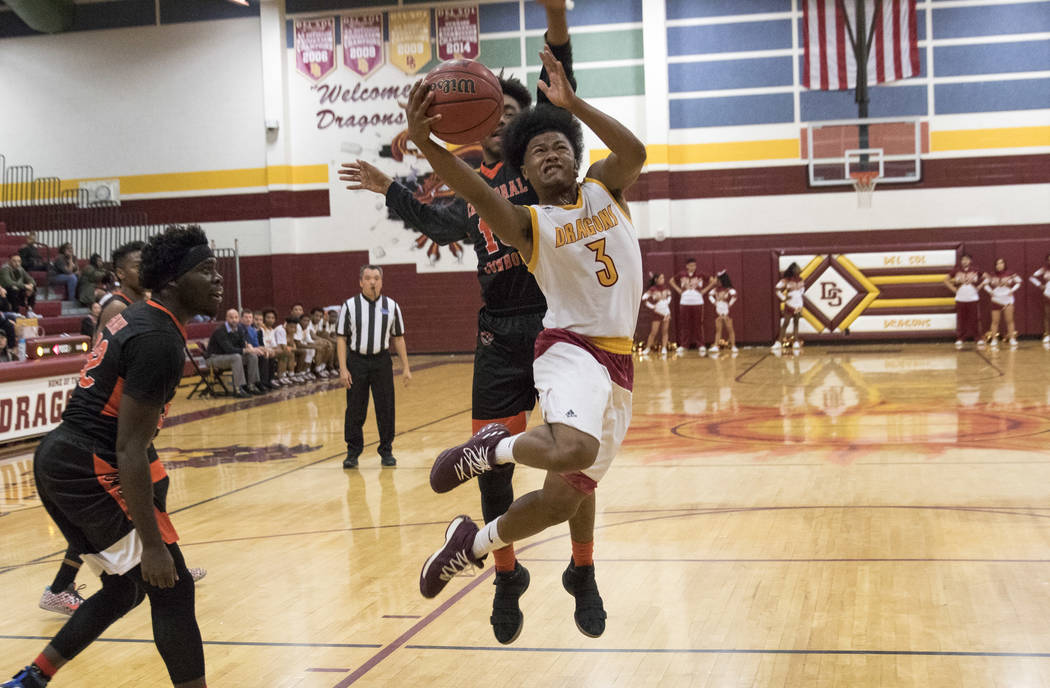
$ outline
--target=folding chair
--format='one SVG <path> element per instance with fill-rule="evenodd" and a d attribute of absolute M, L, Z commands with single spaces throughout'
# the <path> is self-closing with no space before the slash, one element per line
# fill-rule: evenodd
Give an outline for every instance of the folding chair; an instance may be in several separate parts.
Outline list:
<path fill-rule="evenodd" d="M 202 398 L 206 396 L 216 397 L 223 396 L 230 396 L 230 391 L 222 379 L 222 371 L 216 371 L 207 361 L 204 350 L 200 343 L 195 341 L 187 341 L 186 346 L 187 359 L 191 362 L 199 378 L 187 396 L 187 399 L 192 399 L 195 393 Z"/>

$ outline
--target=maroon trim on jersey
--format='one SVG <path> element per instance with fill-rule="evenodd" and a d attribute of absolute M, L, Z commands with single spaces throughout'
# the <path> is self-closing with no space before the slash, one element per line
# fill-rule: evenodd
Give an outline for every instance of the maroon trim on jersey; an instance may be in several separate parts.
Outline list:
<path fill-rule="evenodd" d="M 586 495 L 590 495 L 594 493 L 598 485 L 598 482 L 581 472 L 573 472 L 560 474 L 558 475 L 572 487 L 578 491 Z"/>
<path fill-rule="evenodd" d="M 550 348 L 554 343 L 563 342 L 576 346 L 590 353 L 595 360 L 604 366 L 607 370 L 613 383 L 629 391 L 633 391 L 633 357 L 628 354 L 616 354 L 600 349 L 584 336 L 566 329 L 555 328 L 542 330 L 536 339 L 534 358 L 538 358 Z"/>
<path fill-rule="evenodd" d="M 158 309 L 169 315 L 181 334 L 184 340 L 187 339 L 187 335 L 182 323 L 165 307 L 151 299 L 150 299 L 146 303 L 150 306 Z"/>
<path fill-rule="evenodd" d="M 126 305 L 130 305 L 134 302 L 127 295 L 120 290 L 117 290 L 112 293 L 113 298 L 122 300 Z"/>
<path fill-rule="evenodd" d="M 483 162 L 479 170 L 482 175 L 491 180 L 498 174 L 503 165 L 503 161 L 501 161 L 492 167 L 488 167 Z"/>

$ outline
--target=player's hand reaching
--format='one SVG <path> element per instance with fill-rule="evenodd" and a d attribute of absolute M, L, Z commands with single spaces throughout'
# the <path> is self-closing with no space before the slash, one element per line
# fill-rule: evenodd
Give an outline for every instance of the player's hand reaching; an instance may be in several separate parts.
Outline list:
<path fill-rule="evenodd" d="M 381 194 L 385 194 L 393 181 L 390 177 L 368 162 L 359 159 L 354 162 L 341 164 L 339 172 L 339 179 L 344 182 L 350 182 L 346 188 L 350 190 L 366 190 Z"/>
<path fill-rule="evenodd" d="M 166 546 L 162 545 L 152 547 L 143 547 L 141 558 L 141 574 L 143 579 L 147 584 L 160 588 L 172 588 L 178 578 L 176 573 L 174 561 Z"/>
<path fill-rule="evenodd" d="M 426 113 L 434 97 L 433 91 L 424 85 L 423 81 L 419 80 L 413 86 L 409 95 L 409 101 L 405 108 L 408 125 L 407 130 L 409 139 L 421 150 L 430 140 L 432 123 L 442 118 L 440 114 L 428 118 Z"/>
<path fill-rule="evenodd" d="M 572 86 L 567 77 L 563 66 L 555 57 L 551 51 L 549 46 L 545 44 L 539 55 L 548 75 L 549 83 L 539 81 L 537 85 L 553 105 L 567 109 L 571 109 L 570 107 L 577 98 Z"/>

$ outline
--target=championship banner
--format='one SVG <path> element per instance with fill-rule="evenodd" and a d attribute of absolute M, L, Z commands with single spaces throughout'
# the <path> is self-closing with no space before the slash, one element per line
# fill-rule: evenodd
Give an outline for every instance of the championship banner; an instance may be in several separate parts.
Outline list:
<path fill-rule="evenodd" d="M 378 13 L 369 15 L 343 16 L 341 22 L 342 64 L 363 78 L 369 77 L 384 64 L 383 14 Z"/>
<path fill-rule="evenodd" d="M 46 434 L 60 423 L 63 411 L 79 379 L 79 373 L 71 372 L 52 376 L 18 380 L 0 383 L 0 443 Z M 78 366 L 83 362 L 79 357 L 73 364 Z"/>
<path fill-rule="evenodd" d="M 945 336 L 955 331 L 954 298 L 942 281 L 956 263 L 956 251 L 952 249 L 890 251 L 836 254 L 812 254 L 778 255 L 778 265 L 781 272 L 794 262 L 799 265 L 806 285 L 800 331 L 833 339 L 852 335 L 856 338 L 902 335 Z"/>
<path fill-rule="evenodd" d="M 394 11 L 388 13 L 390 52 L 390 62 L 408 75 L 414 74 L 431 61 L 430 28 L 430 9 Z"/>
<path fill-rule="evenodd" d="M 450 8 L 442 8 L 436 9 L 436 37 L 438 49 L 438 59 L 444 61 L 455 59 L 476 59 L 479 54 L 479 30 L 478 7 L 475 5 L 470 7 Z"/>
<path fill-rule="evenodd" d="M 335 17 L 315 19 L 296 19 L 293 24 L 296 67 L 299 72 L 314 81 L 319 81 L 335 70 Z"/>

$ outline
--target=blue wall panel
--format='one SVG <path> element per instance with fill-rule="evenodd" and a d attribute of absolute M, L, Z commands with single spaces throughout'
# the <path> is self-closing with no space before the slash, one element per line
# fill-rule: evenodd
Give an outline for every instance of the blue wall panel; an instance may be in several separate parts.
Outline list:
<path fill-rule="evenodd" d="M 519 6 L 517 2 L 507 2 L 509 3 L 483 4 L 479 5 L 479 27 L 481 33 L 512 31 L 518 31 L 520 27 L 519 16 Z"/>
<path fill-rule="evenodd" d="M 669 27 L 667 32 L 668 44 L 668 54 L 672 56 L 792 48 L 792 36 L 790 20 L 750 22 L 701 26 Z"/>
<path fill-rule="evenodd" d="M 937 114 L 948 114 L 1037 109 L 1050 108 L 1050 79 L 1024 79 L 1009 81 L 950 84 L 940 84 L 935 86 L 935 110 Z"/>
<path fill-rule="evenodd" d="M 790 3 L 782 0 L 666 0 L 666 15 L 668 20 L 701 17 L 726 16 L 760 13 L 782 12 L 791 11 Z"/>
<path fill-rule="evenodd" d="M 947 38 L 977 36 L 990 36 L 1006 34 L 1040 32 L 1050 31 L 1050 4 L 1037 2 L 1023 4 L 965 7 L 937 8 L 933 9 L 933 30 L 934 38 Z"/>
<path fill-rule="evenodd" d="M 726 60 L 709 62 L 675 63 L 669 65 L 669 92 L 682 92 L 740 88 L 753 88 L 771 86 L 792 86 L 792 57 Z"/>
<path fill-rule="evenodd" d="M 622 0 L 608 1 L 582 0 L 576 3 L 574 10 L 568 13 L 568 21 L 570 28 L 578 26 L 632 22 L 642 22 L 642 0 Z M 546 29 L 546 15 L 544 7 L 536 2 L 528 1 L 525 5 L 525 21 L 527 29 Z"/>
<path fill-rule="evenodd" d="M 1007 43 L 934 47 L 934 58 L 937 76 L 948 76 L 1035 71 L 1050 70 L 1050 40 Z"/>
<path fill-rule="evenodd" d="M 869 117 L 900 117 L 923 116 L 927 114 L 927 88 L 923 85 L 898 87 L 880 86 L 869 89 Z M 858 112 L 853 91 L 811 91 L 803 90 L 801 94 L 800 111 L 802 121 L 814 121 L 857 118 Z"/>
<path fill-rule="evenodd" d="M 718 98 L 702 98 L 670 100 L 670 125 L 671 129 L 699 127 L 780 123 L 793 121 L 793 98 L 791 94 L 772 94 L 768 95 L 741 96 Z"/>

